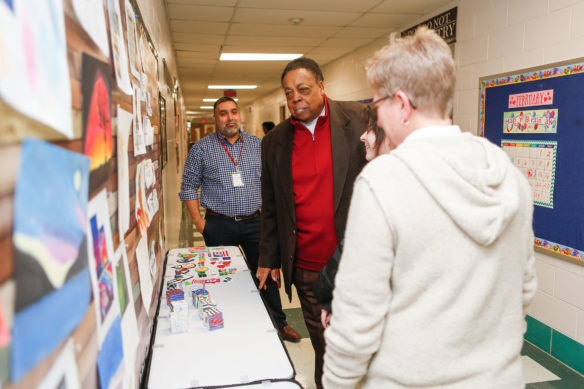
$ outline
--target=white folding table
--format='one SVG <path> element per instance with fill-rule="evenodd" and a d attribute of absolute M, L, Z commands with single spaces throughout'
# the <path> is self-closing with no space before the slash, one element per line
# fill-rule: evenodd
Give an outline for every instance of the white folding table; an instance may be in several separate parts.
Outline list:
<path fill-rule="evenodd" d="M 264 384 L 268 382 L 283 388 L 298 388 L 299 386 L 293 379 L 295 374 L 291 361 L 274 327 L 245 262 L 244 258 L 238 247 L 228 246 L 219 248 L 207 247 L 210 252 L 227 250 L 231 259 L 230 267 L 237 269 L 235 273 L 230 275 L 231 280 L 225 283 L 225 276 L 220 277 L 221 282 L 204 284 L 209 293 L 223 314 L 224 327 L 213 331 L 206 330 L 192 303 L 191 296 L 185 289 L 185 298 L 189 305 L 188 320 L 189 328 L 187 333 L 172 334 L 170 328 L 170 309 L 166 302 L 167 282 L 175 278 L 175 267 L 182 254 L 190 253 L 189 249 L 174 249 L 168 252 L 163 284 L 152 343 L 147 386 L 152 389 L 165 388 L 213 387 Z M 185 276 L 198 279 L 197 272 L 191 269 Z M 208 261 L 205 266 L 211 267 Z"/>

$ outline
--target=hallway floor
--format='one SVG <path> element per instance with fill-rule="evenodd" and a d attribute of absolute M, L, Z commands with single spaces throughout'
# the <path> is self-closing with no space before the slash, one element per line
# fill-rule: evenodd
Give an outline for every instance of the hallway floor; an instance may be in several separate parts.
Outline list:
<path fill-rule="evenodd" d="M 531 344 L 524 341 L 521 358 L 523 366 L 526 389 L 584 389 L 584 377 Z M 282 287 L 280 293 L 284 311 L 287 317 L 287 322 L 303 336 L 299 343 L 284 342 L 297 374 L 295 378 L 305 389 L 314 389 L 314 354 L 303 318 L 298 298 L 293 286 L 293 298 L 290 303 Z M 184 205 L 180 232 L 179 247 L 188 247 L 204 245 L 204 241 L 201 234 L 197 232 Z M 201 216 L 205 212 L 201 210 Z"/>

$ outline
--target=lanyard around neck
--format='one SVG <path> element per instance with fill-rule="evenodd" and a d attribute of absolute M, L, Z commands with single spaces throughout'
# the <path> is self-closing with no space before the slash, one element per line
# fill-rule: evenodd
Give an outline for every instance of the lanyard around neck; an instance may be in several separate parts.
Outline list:
<path fill-rule="evenodd" d="M 241 141 L 241 146 L 239 156 L 237 162 L 237 164 L 235 161 L 227 148 L 217 133 L 216 131 L 216 134 L 217 138 L 230 158 L 235 166 L 237 167 L 238 164 L 241 159 L 242 152 L 244 144 L 244 140 L 243 135 L 241 132 L 239 138 Z"/>

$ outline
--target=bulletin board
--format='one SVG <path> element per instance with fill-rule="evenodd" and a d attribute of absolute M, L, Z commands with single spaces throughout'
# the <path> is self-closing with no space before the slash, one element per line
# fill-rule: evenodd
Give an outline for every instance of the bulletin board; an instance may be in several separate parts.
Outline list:
<path fill-rule="evenodd" d="M 507 73 L 480 78 L 480 104 L 479 121 L 481 134 L 495 144 L 500 145 L 528 180 L 533 191 L 534 205 L 534 222 L 535 246 L 547 252 L 554 253 L 561 258 L 584 264 L 584 202 L 582 198 L 584 178 L 584 58 Z"/>

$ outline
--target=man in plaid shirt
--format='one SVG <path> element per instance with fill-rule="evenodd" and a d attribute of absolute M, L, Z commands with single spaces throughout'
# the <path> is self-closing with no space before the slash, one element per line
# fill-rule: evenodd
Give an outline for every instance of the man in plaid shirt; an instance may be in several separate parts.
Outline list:
<path fill-rule="evenodd" d="M 197 229 L 202 232 L 206 246 L 241 246 L 246 256 L 251 273 L 257 286 L 258 282 L 256 277 L 259 253 L 261 197 L 261 143 L 260 139 L 241 130 L 241 119 L 237 103 L 231 97 L 222 97 L 214 103 L 214 120 L 216 132 L 208 135 L 192 146 L 185 165 L 179 198 L 185 202 Z M 276 282 L 272 281 L 261 292 L 283 339 L 293 341 L 299 341 L 301 337 L 294 329 L 287 324 Z M 200 216 L 199 205 L 206 209 L 205 219 Z M 198 192 L 201 187 L 200 199 Z"/>

